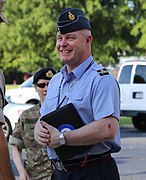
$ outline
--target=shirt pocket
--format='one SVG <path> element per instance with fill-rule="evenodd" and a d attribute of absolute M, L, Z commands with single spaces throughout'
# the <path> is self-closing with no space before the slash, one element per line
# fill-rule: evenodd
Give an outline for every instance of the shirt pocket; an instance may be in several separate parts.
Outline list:
<path fill-rule="evenodd" d="M 54 95 L 52 92 L 52 94 L 49 92 L 47 93 L 52 95 L 50 96 L 48 96 L 45 101 L 50 103 L 48 104 L 51 104 L 51 109 L 53 110 L 54 109 L 55 111 L 56 105 L 57 103 L 58 105 L 58 93 L 55 92 Z"/>
<path fill-rule="evenodd" d="M 46 98 L 50 101 L 52 101 L 56 99 L 58 99 L 58 92 L 54 91 L 55 92 L 48 91 L 48 94 Z"/>
<path fill-rule="evenodd" d="M 85 92 L 83 92 L 76 90 L 76 92 L 71 91 L 66 94 L 66 96 L 69 100 L 69 101 L 73 102 L 74 101 L 82 101 L 84 97 Z"/>

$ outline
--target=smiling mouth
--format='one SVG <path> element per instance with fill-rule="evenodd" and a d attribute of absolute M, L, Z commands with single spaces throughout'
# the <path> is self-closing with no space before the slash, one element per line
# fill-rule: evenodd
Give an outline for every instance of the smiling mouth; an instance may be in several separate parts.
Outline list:
<path fill-rule="evenodd" d="M 62 50 L 61 49 L 61 53 L 66 54 L 66 53 L 70 53 L 72 51 Z"/>

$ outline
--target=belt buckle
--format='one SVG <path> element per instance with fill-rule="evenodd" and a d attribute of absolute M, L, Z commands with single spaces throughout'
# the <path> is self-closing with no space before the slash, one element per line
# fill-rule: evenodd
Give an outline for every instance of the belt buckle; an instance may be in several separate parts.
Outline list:
<path fill-rule="evenodd" d="M 60 171 L 64 170 L 66 173 L 67 171 L 64 166 L 62 162 L 63 161 L 56 161 L 56 162 L 53 160 L 52 159 L 53 165 L 54 165 L 56 170 L 60 170 Z"/>

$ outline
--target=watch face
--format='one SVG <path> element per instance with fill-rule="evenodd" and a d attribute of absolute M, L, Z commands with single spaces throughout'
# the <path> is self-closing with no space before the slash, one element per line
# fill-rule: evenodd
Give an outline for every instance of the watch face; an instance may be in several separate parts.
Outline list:
<path fill-rule="evenodd" d="M 65 141 L 63 133 L 60 133 L 59 140 L 60 144 L 63 145 L 65 144 Z"/>
<path fill-rule="evenodd" d="M 60 143 L 62 144 L 66 144 L 65 143 L 64 139 L 61 139 Z"/>

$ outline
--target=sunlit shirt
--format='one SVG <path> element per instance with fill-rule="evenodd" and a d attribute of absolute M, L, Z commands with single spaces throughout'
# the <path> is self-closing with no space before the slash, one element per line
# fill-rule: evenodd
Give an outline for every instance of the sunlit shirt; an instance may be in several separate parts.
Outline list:
<path fill-rule="evenodd" d="M 42 116 L 50 112 L 55 110 L 61 102 L 61 107 L 62 106 L 71 102 L 75 107 L 82 119 L 85 124 L 88 124 L 92 122 L 97 121 L 103 118 L 111 115 L 115 117 L 119 120 L 120 116 L 120 98 L 119 87 L 117 82 L 115 78 L 109 74 L 101 76 L 99 74 L 97 71 L 102 69 L 103 67 L 94 62 L 92 56 L 91 56 L 87 59 L 69 74 L 67 74 L 66 67 L 65 65 L 60 71 L 60 72 L 55 75 L 50 82 L 48 88 L 48 92 L 45 100 L 41 108 L 41 114 Z M 109 151 L 116 152 L 120 150 L 120 135 L 119 128 L 118 126 L 116 137 L 110 141 L 107 141 L 103 143 L 99 143 L 93 146 L 90 150 L 90 154 L 100 154 Z M 50 159 L 56 159 L 57 157 L 55 151 L 52 149 L 48 148 L 48 155 Z"/>

